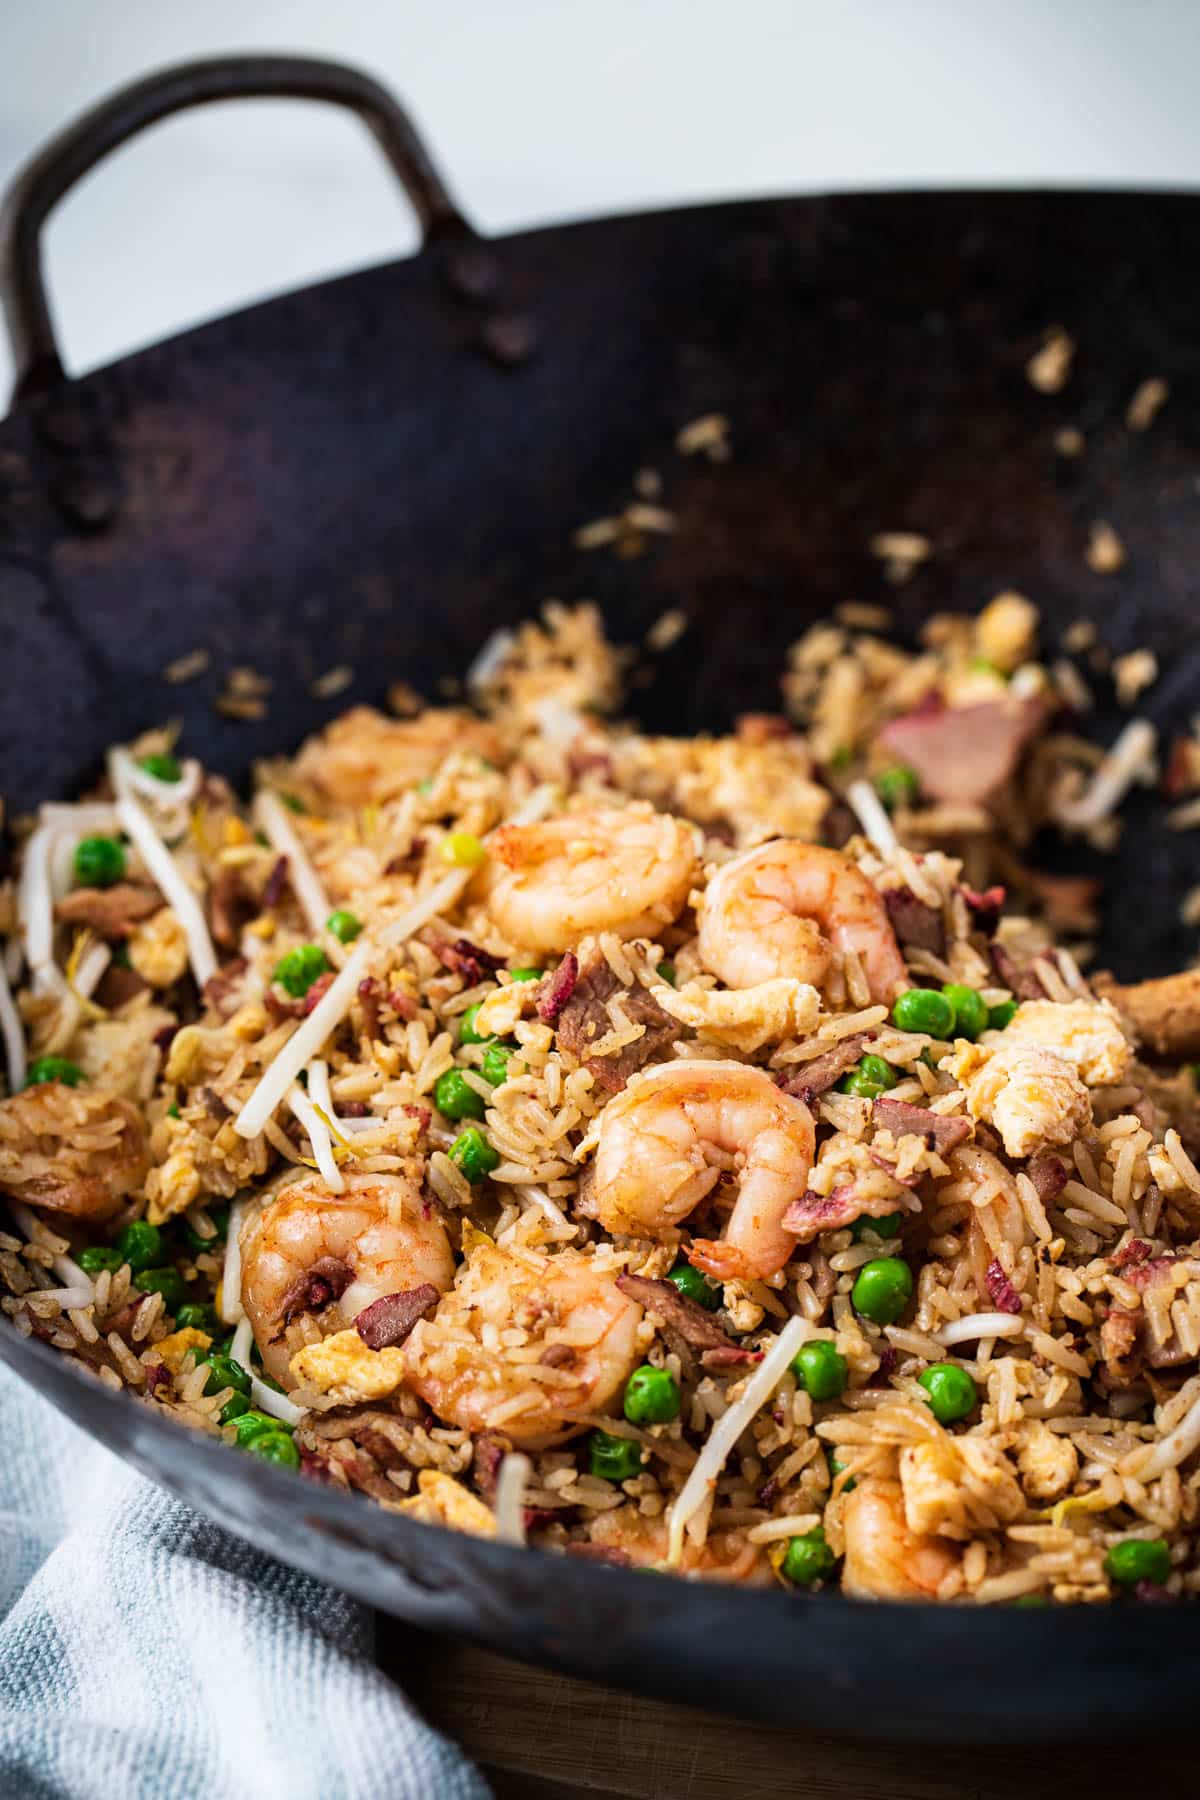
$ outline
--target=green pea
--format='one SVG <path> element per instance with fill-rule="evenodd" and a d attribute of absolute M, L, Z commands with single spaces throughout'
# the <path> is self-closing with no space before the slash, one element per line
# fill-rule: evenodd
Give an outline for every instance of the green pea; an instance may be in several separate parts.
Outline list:
<path fill-rule="evenodd" d="M 181 1306 L 175 1314 L 176 1327 L 180 1329 L 196 1329 L 211 1335 L 216 1328 L 216 1320 L 214 1308 L 210 1304 L 200 1303 L 188 1303 Z"/>
<path fill-rule="evenodd" d="M 330 969 L 329 961 L 318 945 L 304 944 L 293 949 L 280 960 L 274 970 L 273 977 L 293 998 L 302 998 L 316 980 Z"/>
<path fill-rule="evenodd" d="M 988 1014 L 988 1030 L 1002 1031 L 1010 1024 L 1018 1009 L 1017 1001 L 1011 999 L 990 1008 Z"/>
<path fill-rule="evenodd" d="M 83 887 L 107 888 L 120 881 L 125 873 L 126 857 L 124 848 L 117 839 L 104 836 L 92 836 L 81 839 L 74 853 L 74 873 L 76 881 Z"/>
<path fill-rule="evenodd" d="M 481 1061 L 480 1071 L 486 1080 L 494 1087 L 502 1085 L 508 1079 L 508 1065 L 515 1051 L 515 1047 L 496 1040 L 488 1046 Z"/>
<path fill-rule="evenodd" d="M 447 834 L 439 846 L 439 853 L 443 860 L 457 867 L 476 867 L 487 858 L 487 849 L 475 834 L 463 831 L 455 831 Z"/>
<path fill-rule="evenodd" d="M 678 1416 L 681 1405 L 680 1388 L 674 1376 L 668 1371 L 646 1363 L 633 1371 L 626 1385 L 623 1400 L 624 1415 L 632 1424 L 641 1425 L 669 1423 Z"/>
<path fill-rule="evenodd" d="M 905 1309 L 913 1290 L 913 1277 L 908 1264 L 898 1257 L 872 1259 L 862 1266 L 851 1290 L 852 1305 L 860 1315 L 882 1326 L 894 1322 Z"/>
<path fill-rule="evenodd" d="M 955 1018 L 954 1007 L 944 994 L 931 989 L 913 988 L 900 995 L 892 1008 L 892 1019 L 897 1028 L 910 1032 L 925 1033 L 936 1039 L 947 1040 L 954 1029 Z"/>
<path fill-rule="evenodd" d="M 870 1053 L 863 1056 L 859 1065 L 862 1072 L 869 1080 L 878 1084 L 881 1089 L 886 1090 L 896 1085 L 899 1078 L 896 1070 L 882 1057 Z"/>
<path fill-rule="evenodd" d="M 132 967 L 127 943 L 120 943 L 113 947 L 112 954 L 112 966 L 119 968 L 128 969 Z"/>
<path fill-rule="evenodd" d="M 929 1366 L 919 1377 L 919 1384 L 927 1394 L 931 1410 L 940 1424 L 949 1425 L 966 1417 L 975 1407 L 978 1397 L 975 1383 L 965 1369 L 955 1363 L 941 1362 Z"/>
<path fill-rule="evenodd" d="M 1132 1588 L 1144 1581 L 1159 1585 L 1165 1583 L 1170 1573 L 1170 1556 L 1167 1543 L 1163 1539 L 1152 1540 L 1128 1538 L 1110 1547 L 1104 1560 L 1104 1568 L 1109 1577 L 1120 1586 Z"/>
<path fill-rule="evenodd" d="M 95 1278 L 105 1271 L 114 1272 L 121 1266 L 122 1258 L 118 1250 L 110 1246 L 89 1246 L 80 1251 L 77 1259 L 80 1266 L 88 1276 Z"/>
<path fill-rule="evenodd" d="M 475 1126 L 471 1126 L 461 1133 L 450 1147 L 449 1156 L 470 1183 L 477 1184 L 493 1171 L 500 1163 L 500 1156 L 483 1133 Z"/>
<path fill-rule="evenodd" d="M 591 1475 L 617 1483 L 633 1478 L 640 1473 L 642 1464 L 641 1449 L 638 1442 L 597 1430 L 592 1433 L 589 1443 L 589 1466 Z"/>
<path fill-rule="evenodd" d="M 283 805 L 295 814 L 302 815 L 307 812 L 307 808 L 303 800 L 293 793 L 285 792 L 280 792 L 279 798 Z"/>
<path fill-rule="evenodd" d="M 722 1303 L 722 1289 L 708 1280 L 701 1272 L 685 1261 L 681 1261 L 671 1270 L 666 1277 L 684 1297 L 695 1302 L 709 1311 L 716 1311 Z"/>
<path fill-rule="evenodd" d="M 802 1345 L 790 1365 L 798 1383 L 815 1400 L 819 1402 L 835 1398 L 843 1392 L 848 1382 L 848 1364 L 833 1344 L 827 1340 L 813 1340 Z"/>
<path fill-rule="evenodd" d="M 436 1108 L 446 1119 L 457 1120 L 467 1118 L 482 1119 L 485 1112 L 485 1101 L 467 1080 L 461 1070 L 454 1068 L 443 1073 L 434 1084 L 433 1095 Z"/>
<path fill-rule="evenodd" d="M 138 766 L 155 779 L 168 784 L 178 783 L 182 776 L 182 770 L 179 762 L 172 754 L 150 754 L 140 758 Z"/>
<path fill-rule="evenodd" d="M 880 772 L 875 781 L 876 790 L 883 804 L 889 811 L 898 805 L 912 803 L 917 797 L 919 790 L 919 782 L 916 772 L 909 765 L 897 764 L 889 767 Z"/>
<path fill-rule="evenodd" d="M 955 1020 L 954 1030 L 960 1035 L 973 1041 L 988 1027 L 989 1010 L 977 991 L 963 984 L 952 983 L 943 985 L 942 993 L 954 1008 Z"/>
<path fill-rule="evenodd" d="M 481 1044 L 490 1041 L 484 1035 L 480 1034 L 476 1028 L 475 1021 L 481 1009 L 482 1001 L 469 1007 L 461 1014 L 460 1029 L 460 1042 L 464 1044 Z"/>
<path fill-rule="evenodd" d="M 258 1433 L 250 1437 L 244 1447 L 248 1453 L 277 1466 L 298 1469 L 300 1465 L 300 1454 L 291 1437 L 284 1430 L 277 1430 Z"/>
<path fill-rule="evenodd" d="M 161 1294 L 167 1311 L 174 1314 L 179 1307 L 187 1303 L 188 1286 L 177 1269 L 171 1266 L 144 1269 L 134 1274 L 133 1285 L 142 1292 Z"/>
<path fill-rule="evenodd" d="M 181 1115 L 179 1106 L 177 1102 L 171 1102 L 167 1109 L 167 1116 L 175 1120 L 179 1120 Z"/>
<path fill-rule="evenodd" d="M 878 1218 L 863 1216 L 855 1220 L 851 1226 L 852 1241 L 861 1242 L 866 1234 L 871 1233 L 882 1240 L 890 1240 L 897 1235 L 901 1227 L 903 1215 L 898 1212 Z"/>
<path fill-rule="evenodd" d="M 828 1577 L 834 1569 L 836 1560 L 827 1543 L 823 1527 L 817 1526 L 810 1532 L 790 1539 L 780 1567 L 784 1578 L 798 1586 L 809 1586 Z"/>
<path fill-rule="evenodd" d="M 831 1477 L 835 1477 L 843 1472 L 848 1465 L 834 1454 L 830 1453 L 828 1460 Z M 857 1478 L 852 1477 L 843 1484 L 841 1491 L 844 1495 L 850 1493 L 857 1485 Z"/>
<path fill-rule="evenodd" d="M 203 1393 L 210 1397 L 228 1386 L 245 1396 L 250 1394 L 251 1377 L 239 1362 L 227 1354 L 214 1352 L 205 1360 L 209 1373 Z"/>
<path fill-rule="evenodd" d="M 236 1435 L 236 1442 L 239 1448 L 245 1448 L 252 1439 L 265 1433 L 281 1431 L 291 1435 L 294 1429 L 266 1412 L 248 1407 L 237 1416 L 235 1425 Z"/>
<path fill-rule="evenodd" d="M 335 909 L 326 922 L 327 928 L 336 939 L 343 944 L 351 943 L 362 932 L 362 923 L 354 913 L 345 909 Z"/>
<path fill-rule="evenodd" d="M 224 1244 L 228 1234 L 229 1212 L 228 1206 L 220 1206 L 207 1209 L 215 1229 L 212 1235 L 204 1236 L 195 1230 L 189 1222 L 184 1223 L 183 1234 L 188 1247 L 196 1254 L 214 1251 Z"/>
<path fill-rule="evenodd" d="M 544 971 L 536 968 L 520 968 L 509 971 L 510 977 L 513 982 L 519 982 L 536 981 L 542 979 Z"/>
<path fill-rule="evenodd" d="M 24 1085 L 28 1088 L 51 1082 L 58 1082 L 72 1087 L 77 1086 L 84 1081 L 83 1070 L 74 1062 L 66 1058 L 55 1056 L 45 1056 L 33 1060 L 29 1065 Z"/>
<path fill-rule="evenodd" d="M 218 1415 L 218 1423 L 223 1426 L 233 1422 L 249 1410 L 249 1401 L 245 1395 L 239 1392 L 235 1391 L 223 1405 Z"/>
<path fill-rule="evenodd" d="M 145 1220 L 135 1220 L 123 1227 L 116 1237 L 115 1246 L 124 1262 L 136 1273 L 160 1264 L 164 1248 L 162 1234 L 158 1228 Z"/>
<path fill-rule="evenodd" d="M 873 1054 L 868 1054 L 862 1058 L 858 1065 L 838 1082 L 839 1091 L 866 1098 L 873 1099 L 896 1085 L 898 1078 L 897 1072 L 885 1059 Z"/>
<path fill-rule="evenodd" d="M 674 987 L 676 983 L 676 969 L 674 963 L 668 960 L 664 960 L 657 965 L 656 972 L 662 981 Z"/>

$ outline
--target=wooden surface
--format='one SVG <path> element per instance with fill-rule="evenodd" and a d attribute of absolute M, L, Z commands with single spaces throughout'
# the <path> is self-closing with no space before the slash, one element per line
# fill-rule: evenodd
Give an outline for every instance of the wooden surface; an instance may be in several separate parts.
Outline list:
<path fill-rule="evenodd" d="M 874 1744 L 787 1726 L 767 1727 L 721 1718 L 719 1694 L 696 1696 L 702 1711 L 651 1701 L 525 1667 L 485 1651 L 429 1637 L 381 1617 L 376 1651 L 382 1667 L 396 1678 L 428 1717 L 481 1765 L 500 1800 L 736 1800 L 777 1800 L 783 1795 L 818 1800 L 1097 1800 L 1109 1795 L 1188 1795 L 1197 1791 L 1196 1748 L 1184 1739 L 1152 1744 L 1136 1739 L 1133 1719 L 1123 1740 L 1102 1746 L 949 1748 Z M 786 1719 L 792 1697 L 780 1691 L 779 1716 Z"/>

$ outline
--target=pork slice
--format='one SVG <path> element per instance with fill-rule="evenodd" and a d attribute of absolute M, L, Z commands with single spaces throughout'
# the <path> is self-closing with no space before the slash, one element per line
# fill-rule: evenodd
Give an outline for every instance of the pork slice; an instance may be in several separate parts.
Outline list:
<path fill-rule="evenodd" d="M 945 953 L 945 932 L 941 910 L 922 901 L 906 886 L 883 891 L 883 899 L 895 934 L 901 945 L 924 950 L 940 957 Z"/>
<path fill-rule="evenodd" d="M 285 1326 L 295 1317 L 305 1313 L 319 1313 L 340 1298 L 353 1281 L 353 1272 L 345 1262 L 327 1255 L 317 1260 L 287 1288 L 280 1306 L 280 1320 Z"/>
<path fill-rule="evenodd" d="M 691 1349 L 699 1351 L 724 1351 L 738 1348 L 710 1314 L 696 1302 L 687 1298 L 668 1280 L 645 1277 L 625 1272 L 617 1279 L 617 1286 L 625 1294 L 661 1318 Z"/>
<path fill-rule="evenodd" d="M 922 790 L 933 799 L 946 803 L 983 804 L 1014 774 L 1024 749 L 1045 718 L 1045 707 L 1039 699 L 1015 700 L 1010 697 L 959 708 L 924 708 L 888 722 L 879 733 L 879 741 L 917 773 Z"/>
<path fill-rule="evenodd" d="M 537 988 L 536 1009 L 544 1023 L 554 1024 L 573 993 L 579 973 L 578 959 L 573 952 L 567 952 L 553 973 L 543 978 Z"/>
<path fill-rule="evenodd" d="M 436 1305 L 440 1297 L 439 1291 L 432 1283 L 424 1283 L 413 1289 L 383 1296 L 362 1310 L 355 1319 L 355 1328 L 366 1346 L 374 1351 L 394 1347 L 404 1342 L 420 1319 Z"/>
<path fill-rule="evenodd" d="M 107 888 L 77 888 L 55 904 L 55 916 L 60 922 L 88 927 L 105 939 L 116 940 L 128 937 L 134 926 L 160 910 L 164 903 L 157 890 L 128 883 L 119 883 Z"/>
<path fill-rule="evenodd" d="M 798 1243 L 808 1243 L 824 1232 L 843 1229 L 863 1216 L 877 1218 L 892 1215 L 897 1209 L 895 1198 L 868 1194 L 854 1181 L 840 1185 L 827 1195 L 818 1195 L 810 1190 L 790 1204 L 781 1221 L 783 1229 L 796 1236 Z"/>
<path fill-rule="evenodd" d="M 232 949 L 239 943 L 243 928 L 255 915 L 258 909 L 252 896 L 245 887 L 239 869 L 223 866 L 217 872 L 209 891 L 209 918 L 213 939 L 221 948 Z"/>
<path fill-rule="evenodd" d="M 865 1046 L 870 1040 L 869 1033 L 856 1033 L 842 1039 L 832 1048 L 808 1062 L 784 1072 L 779 1079 L 779 1085 L 785 1092 L 809 1105 L 835 1085 L 840 1078 L 859 1061 Z"/>
<path fill-rule="evenodd" d="M 996 1309 L 1016 1316 L 1022 1311 L 1022 1304 L 1020 1296 L 999 1260 L 994 1259 L 988 1265 L 985 1271 L 984 1280 L 988 1295 Z"/>
<path fill-rule="evenodd" d="M 942 1156 L 970 1137 L 972 1129 L 971 1122 L 961 1115 L 943 1115 L 884 1095 L 874 1100 L 873 1115 L 875 1123 L 890 1130 L 895 1138 L 904 1135 L 919 1135 Z"/>
<path fill-rule="evenodd" d="M 599 1087 L 611 1095 L 620 1091 L 634 1072 L 658 1057 L 680 1034 L 680 1025 L 638 984 L 626 988 L 604 958 L 599 957 L 580 973 L 557 1018 L 558 1045 L 588 1069 Z M 620 995 L 623 1010 L 633 1023 L 644 1025 L 643 1035 L 612 1056 L 589 1055 L 592 1046 L 613 1029 L 606 1002 Z"/>
<path fill-rule="evenodd" d="M 1027 1164 L 1027 1172 L 1039 1197 L 1044 1204 L 1055 1200 L 1063 1190 L 1071 1174 L 1070 1167 L 1063 1158 L 1046 1149 L 1036 1153 Z"/>

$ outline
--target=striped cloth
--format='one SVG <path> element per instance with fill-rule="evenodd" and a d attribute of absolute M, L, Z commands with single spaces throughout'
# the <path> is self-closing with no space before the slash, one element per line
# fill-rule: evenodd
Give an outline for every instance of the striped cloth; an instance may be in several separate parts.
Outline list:
<path fill-rule="evenodd" d="M 0 1794 L 31 1800 L 259 1800 L 408 1800 L 487 1800 L 488 1786 L 454 1747 L 429 1727 L 370 1660 L 372 1627 L 367 1609 L 252 1550 L 146 1481 L 50 1408 L 12 1373 L 0 1367 Z"/>

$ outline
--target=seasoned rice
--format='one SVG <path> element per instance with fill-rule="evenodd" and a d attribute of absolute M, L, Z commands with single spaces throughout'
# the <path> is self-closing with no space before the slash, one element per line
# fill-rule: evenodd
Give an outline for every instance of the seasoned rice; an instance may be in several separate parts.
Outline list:
<path fill-rule="evenodd" d="M 784 713 L 748 715 L 729 736 L 652 738 L 616 716 L 630 659 L 607 643 L 595 609 L 559 607 L 484 646 L 466 682 L 476 711 L 424 707 L 406 690 L 394 719 L 357 707 L 290 758 L 261 765 L 254 808 L 187 763 L 171 781 L 138 768 L 176 752 L 162 731 L 113 753 L 109 786 L 82 810 L 47 809 L 26 840 L 18 891 L 0 894 L 21 1033 L 0 1113 L 0 1176 L 13 1216 L 0 1238 L 4 1314 L 105 1384 L 204 1432 L 420 1519 L 610 1560 L 747 1583 L 838 1581 L 851 1593 L 961 1601 L 1106 1600 L 1138 1577 L 1176 1597 L 1200 1590 L 1200 1194 L 1193 1071 L 1148 1054 L 1120 1006 L 1098 1001 L 1085 975 L 1090 895 L 1046 884 L 1030 847 L 1045 826 L 1113 843 L 1123 797 L 1157 769 L 1153 733 L 1135 718 L 1108 751 L 1054 728 L 1059 708 L 1082 712 L 1091 692 L 1074 660 L 1095 644 L 1083 621 L 1054 662 L 1038 661 L 1036 608 L 1001 592 L 977 615 L 931 619 L 914 652 L 883 642 L 886 612 L 850 601 L 793 646 L 783 678 Z M 789 900 L 748 928 L 709 899 L 715 875 L 781 838 L 800 882 L 829 871 L 835 910 L 857 892 L 868 930 Z M 61 912 L 80 838 L 120 837 L 120 879 L 85 901 L 100 937 L 82 941 Z M 576 540 L 619 548 L 673 527 L 658 477 L 639 472 L 635 500 Z M 773 1131 L 788 1148 L 770 1172 L 775 1239 L 731 1210 Z M 913 578 L 937 546 L 895 524 L 869 542 L 892 582 Z M 1055 330 L 1029 360 L 1030 383 L 1051 394 L 1069 378 L 1073 345 Z M 246 668 L 228 674 L 218 708 L 261 717 L 271 684 Z M 714 413 L 680 430 L 680 453 L 728 456 L 728 421 Z M 714 944 L 784 960 L 770 975 L 728 978 Z M 1155 678 L 1153 658 L 1134 652 L 1114 666 L 1127 705 Z M 940 1036 L 897 994 L 959 995 Z M 1149 380 L 1130 402 L 1130 429 L 1147 430 L 1167 391 Z M 1177 794 L 1200 787 L 1200 746 L 1171 749 Z M 1093 526 L 1087 556 L 1106 572 L 1125 555 L 1111 527 Z M 688 619 L 671 608 L 645 634 L 651 654 L 677 642 Z M 771 933 L 819 918 L 830 930 L 777 953 Z M 880 945 L 904 976 L 880 994 Z M 936 1401 L 948 1365 L 965 1407 Z M 175 682 L 203 672 L 199 653 L 168 671 Z M 340 667 L 314 683 L 323 695 L 347 685 Z"/>

